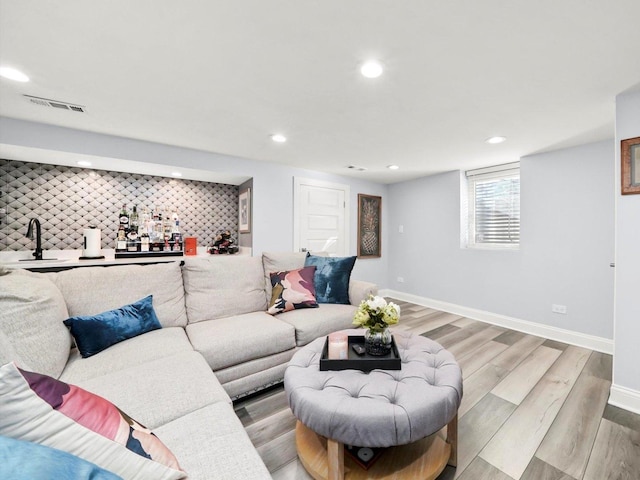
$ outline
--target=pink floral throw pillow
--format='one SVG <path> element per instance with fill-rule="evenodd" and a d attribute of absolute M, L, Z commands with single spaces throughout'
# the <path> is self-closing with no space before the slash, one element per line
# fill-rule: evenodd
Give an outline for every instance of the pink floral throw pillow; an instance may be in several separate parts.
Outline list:
<path fill-rule="evenodd" d="M 148 429 L 128 416 L 106 399 L 75 386 L 70 385 L 45 375 L 21 370 L 11 363 L 0 367 L 0 435 L 38 443 L 73 454 L 126 478 L 180 479 L 187 475 L 181 470 L 177 460 L 170 450 Z"/>
<path fill-rule="evenodd" d="M 272 288 L 272 298 L 267 313 L 274 315 L 279 313 L 302 308 L 318 308 L 315 293 L 314 278 L 316 266 L 310 266 L 295 270 L 271 273 L 270 276 Z"/>

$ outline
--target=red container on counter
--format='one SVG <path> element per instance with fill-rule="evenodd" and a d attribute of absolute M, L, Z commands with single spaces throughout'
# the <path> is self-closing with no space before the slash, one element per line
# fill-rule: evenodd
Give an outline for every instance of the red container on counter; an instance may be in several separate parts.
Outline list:
<path fill-rule="evenodd" d="M 184 254 L 188 256 L 193 256 L 197 255 L 197 238 L 195 237 L 185 237 L 184 242 Z"/>

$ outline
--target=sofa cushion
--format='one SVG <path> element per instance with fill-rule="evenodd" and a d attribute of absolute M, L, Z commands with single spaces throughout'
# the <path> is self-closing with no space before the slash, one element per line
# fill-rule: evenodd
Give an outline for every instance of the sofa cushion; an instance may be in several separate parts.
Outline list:
<path fill-rule="evenodd" d="M 288 350 L 295 347 L 295 333 L 292 326 L 273 317 L 264 312 L 254 312 L 252 313 L 219 319 L 212 321 L 189 324 L 185 329 L 194 349 L 203 355 L 212 369 L 216 370 L 240 363 Z"/>
<path fill-rule="evenodd" d="M 229 404 L 219 402 L 203 408 L 160 427 L 154 430 L 181 461 L 181 465 L 189 474 L 189 480 L 236 480 L 240 479 L 263 480 L 271 480 L 271 476 L 251 442 L 240 421 Z M 207 448 L 198 448 L 201 444 Z"/>
<path fill-rule="evenodd" d="M 169 479 L 185 478 L 184 472 L 180 471 L 175 457 L 156 436 L 104 399 L 79 388 L 40 374 L 19 371 L 15 364 L 11 363 L 0 368 L 0 435 L 41 444 L 68 452 L 128 479 L 142 479 L 146 478 Z"/>
<path fill-rule="evenodd" d="M 296 349 L 289 349 L 289 350 L 236 365 L 215 371 L 215 375 L 222 384 L 223 388 L 233 401 L 241 397 L 257 392 L 275 384 L 282 383 L 285 371 L 289 361 L 295 353 Z"/>
<path fill-rule="evenodd" d="M 160 324 L 152 305 L 153 296 L 149 295 L 141 300 L 117 309 L 90 316 L 78 316 L 65 319 L 64 324 L 69 327 L 78 349 L 82 357 L 87 358 L 115 344 L 130 338 L 161 328 Z"/>
<path fill-rule="evenodd" d="M 194 351 L 183 328 L 171 327 L 152 331 L 116 344 L 96 355 L 83 359 L 77 349 L 72 349 L 68 362 L 60 377 L 64 382 L 76 383 L 141 364 L 178 353 Z"/>
<path fill-rule="evenodd" d="M 331 332 L 348 328 L 353 328 L 352 321 L 357 308 L 351 305 L 329 304 L 321 304 L 318 309 L 310 309 L 302 311 L 296 310 L 284 313 L 278 316 L 278 319 L 288 323 L 294 327 L 296 332 L 296 345 L 302 346 L 319 337 L 327 335 Z"/>
<path fill-rule="evenodd" d="M 309 255 L 305 261 L 305 266 L 317 266 L 314 281 L 316 289 L 316 295 L 318 303 L 343 304 L 349 304 L 349 285 L 351 272 L 356 260 L 356 256 L 348 257 L 330 257 Z"/>
<path fill-rule="evenodd" d="M 260 258 L 236 255 L 217 255 L 207 258 L 185 259 L 182 269 L 183 274 L 186 306 L 189 324 L 252 312 L 266 310 L 267 304 L 264 289 L 262 264 Z"/>
<path fill-rule="evenodd" d="M 169 422 L 181 416 L 218 401 L 230 403 L 230 399 L 202 355 L 194 351 L 168 356 L 78 383 L 79 386 L 108 399 L 150 428 L 154 429 L 158 426 Z M 150 392 L 152 392 L 152 401 L 150 401 Z"/>
<path fill-rule="evenodd" d="M 0 329 L 0 365 L 12 362 L 16 363 L 19 367 L 30 370 L 35 370 L 29 366 L 27 362 L 24 361 L 13 346 L 8 336 Z"/>
<path fill-rule="evenodd" d="M 132 303 L 148 295 L 153 295 L 153 305 L 162 327 L 180 326 L 184 327 L 187 322 L 184 300 L 184 292 L 179 262 L 170 262 L 150 265 L 123 265 L 104 267 L 90 267 L 76 268 L 60 272 L 45 274 L 50 276 L 63 293 L 70 316 L 94 315 Z"/>
<path fill-rule="evenodd" d="M 31 442 L 28 442 L 0 436 L 0 474 L 2 478 L 15 480 L 24 479 L 44 479 L 42 478 L 85 480 L 122 480 L 122 477 L 101 468 L 94 464 L 61 450 L 51 448 Z"/>
<path fill-rule="evenodd" d="M 15 271 L 7 275 L 0 276 L 0 329 L 4 334 L 4 343 L 10 343 L 12 352 L 2 350 L 3 360 L 11 361 L 15 360 L 18 364 L 34 371 L 58 378 L 68 360 L 71 343 L 71 336 L 62 322 L 69 316 L 63 296 L 55 284 L 45 277 L 25 271 Z M 5 358 L 10 355 L 15 358 Z"/>
<path fill-rule="evenodd" d="M 370 295 L 375 296 L 378 294 L 378 290 L 377 285 L 369 282 L 361 281 L 351 279 L 349 286 L 349 298 L 351 305 L 358 306 L 362 300 L 368 299 Z"/>
<path fill-rule="evenodd" d="M 273 315 L 287 311 L 303 308 L 318 308 L 315 295 L 314 281 L 315 267 L 304 267 L 304 268 L 288 271 L 270 273 L 272 288 L 272 296 L 267 313 Z"/>
<path fill-rule="evenodd" d="M 272 272 L 287 271 L 297 269 L 304 267 L 305 259 L 308 253 L 304 252 L 264 252 L 262 255 L 262 261 L 264 276 L 264 280 L 266 296 L 267 301 L 271 299 L 272 295 L 272 289 L 270 275 Z"/>

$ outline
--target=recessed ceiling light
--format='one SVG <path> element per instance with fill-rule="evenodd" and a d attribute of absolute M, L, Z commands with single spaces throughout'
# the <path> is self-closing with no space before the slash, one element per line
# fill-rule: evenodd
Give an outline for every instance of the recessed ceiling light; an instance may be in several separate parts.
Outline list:
<path fill-rule="evenodd" d="M 362 65 L 360 70 L 362 75 L 368 78 L 376 78 L 380 76 L 383 72 L 383 67 L 379 62 L 375 61 L 368 61 Z"/>
<path fill-rule="evenodd" d="M 500 136 L 493 136 L 495 137 L 491 137 L 485 140 L 486 143 L 493 144 L 498 144 L 504 142 L 506 139 L 506 137 Z"/>
<path fill-rule="evenodd" d="M 89 167 L 93 164 L 89 161 L 83 160 L 77 162 L 77 165 L 85 167 Z"/>
<path fill-rule="evenodd" d="M 397 165 L 388 165 L 387 168 L 391 170 L 398 170 L 399 168 L 399 166 Z"/>
<path fill-rule="evenodd" d="M 287 141 L 287 139 L 284 135 L 280 134 L 273 134 L 272 136 L 271 134 L 271 139 L 275 142 L 279 143 L 283 143 Z"/>
<path fill-rule="evenodd" d="M 174 171 L 176 172 L 171 172 L 171 175 L 175 177 L 182 177 L 182 173 L 180 172 Z"/>
<path fill-rule="evenodd" d="M 8 79 L 20 82 L 29 82 L 29 77 L 22 72 L 16 69 L 9 67 L 0 67 L 0 76 Z"/>

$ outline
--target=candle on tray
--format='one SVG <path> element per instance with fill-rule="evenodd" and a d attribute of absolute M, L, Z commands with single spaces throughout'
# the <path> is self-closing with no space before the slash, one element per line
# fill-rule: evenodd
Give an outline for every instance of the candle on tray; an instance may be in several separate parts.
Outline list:
<path fill-rule="evenodd" d="M 329 335 L 328 346 L 328 359 L 348 359 L 348 335 L 343 332 L 336 332 Z"/>

